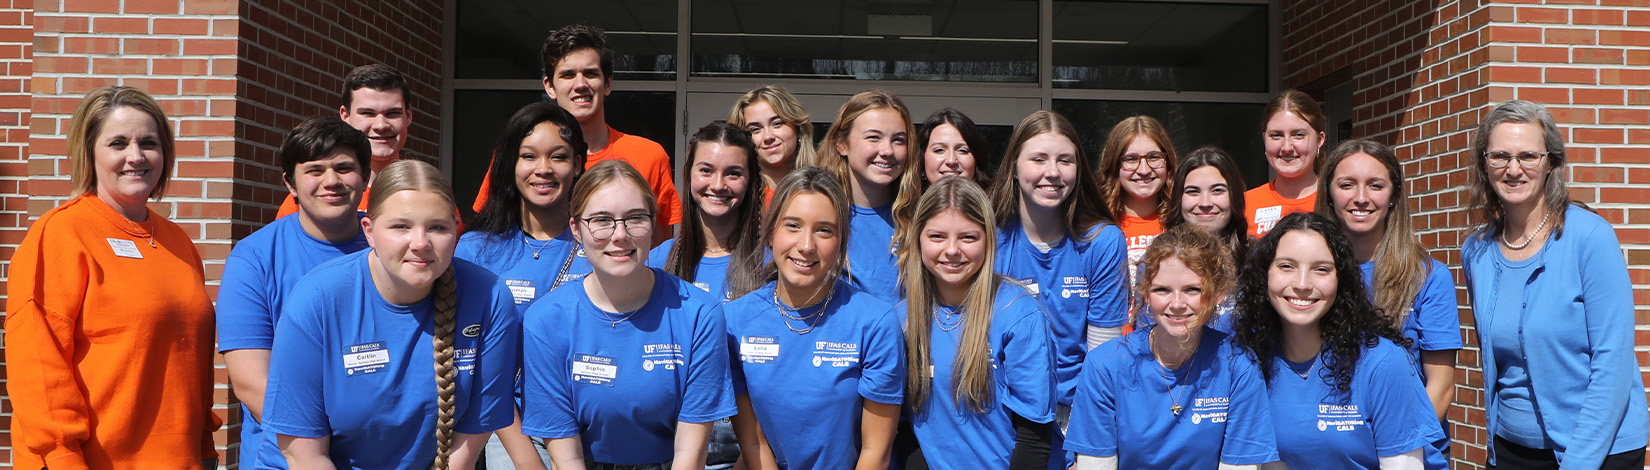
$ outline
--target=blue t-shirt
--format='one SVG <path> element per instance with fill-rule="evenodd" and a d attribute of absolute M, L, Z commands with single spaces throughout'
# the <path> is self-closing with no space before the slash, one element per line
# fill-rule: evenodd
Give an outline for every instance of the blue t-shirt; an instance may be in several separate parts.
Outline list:
<path fill-rule="evenodd" d="M 1401 333 L 1412 342 L 1407 351 L 1414 357 L 1419 371 L 1420 351 L 1454 350 L 1463 348 L 1461 336 L 1454 281 L 1447 266 L 1435 260 L 1429 260 L 1429 271 L 1421 289 L 1413 301 L 1411 309 L 1407 314 Z M 1372 298 L 1374 294 L 1373 275 L 1375 266 L 1374 261 L 1361 263 L 1363 278 Z M 1420 377 L 1423 382 L 1426 378 L 1423 371 Z"/>
<path fill-rule="evenodd" d="M 268 433 L 308 438 L 330 437 L 330 458 L 338 468 L 427 468 L 433 463 L 436 449 L 437 397 L 432 339 L 435 294 L 407 307 L 391 304 L 379 294 L 369 271 L 368 258 L 375 252 L 369 249 L 321 264 L 294 287 L 276 329 L 265 401 L 265 428 Z M 481 435 L 513 424 L 513 381 L 518 365 L 520 328 L 510 295 L 491 273 L 467 261 L 454 260 L 456 287 L 454 360 L 457 370 L 454 431 Z"/>
<path fill-rule="evenodd" d="M 998 246 L 995 265 L 998 273 L 1020 282 L 1042 298 L 1049 314 L 1056 350 L 1057 403 L 1069 405 L 1074 397 L 1078 374 L 1086 351 L 1086 326 L 1119 327 L 1127 321 L 1127 305 L 1126 247 L 1121 229 L 1111 224 L 1099 225 L 1081 238 L 1068 238 L 1044 252 L 1035 247 L 1024 233 L 1017 219 L 998 230 Z"/>
<path fill-rule="evenodd" d="M 591 272 L 592 268 L 582 249 L 575 252 L 576 243 L 569 230 L 550 240 L 542 241 L 528 237 L 525 232 L 515 230 L 501 235 L 479 232 L 468 232 L 462 235 L 455 251 L 455 257 L 469 261 L 492 271 L 509 290 L 519 311 L 523 312 L 537 299 L 549 292 L 556 284 L 558 273 L 563 284 L 578 280 Z M 567 266 L 566 273 L 562 272 L 563 266 Z"/>
<path fill-rule="evenodd" d="M 851 204 L 850 234 L 847 245 L 848 269 L 852 283 L 862 291 L 876 296 L 890 303 L 898 303 L 903 297 L 903 288 L 900 282 L 898 263 L 893 247 L 895 232 L 890 204 L 875 208 L 866 208 Z"/>
<path fill-rule="evenodd" d="M 1350 392 L 1342 392 L 1324 380 L 1326 351 L 1313 363 L 1294 365 L 1280 355 L 1273 359 L 1274 373 L 1267 385 L 1280 458 L 1291 468 L 1350 469 L 1379 470 L 1379 458 L 1401 455 L 1420 448 L 1429 470 L 1447 468 L 1447 463 L 1434 444 L 1446 437 L 1437 425 L 1430 400 L 1417 375 L 1411 358 L 1404 349 L 1383 338 L 1377 344 L 1362 351 L 1353 372 Z"/>
<path fill-rule="evenodd" d="M 954 316 L 957 307 L 942 307 L 929 320 L 932 380 L 922 413 L 910 415 L 912 427 L 929 467 L 936 469 L 1008 468 L 1016 437 L 1010 412 L 1037 423 L 1049 423 L 1054 417 L 1053 346 L 1045 312 L 1034 295 L 1015 283 L 1003 281 L 997 291 L 988 335 L 993 383 L 993 402 L 986 405 L 984 413 L 975 412 L 954 394 L 955 360 L 963 335 L 962 321 L 967 312 Z"/>
<path fill-rule="evenodd" d="M 1086 455 L 1101 457 L 1119 456 L 1119 469 L 1214 469 L 1222 462 L 1237 465 L 1252 465 L 1278 460 L 1274 428 L 1261 372 L 1247 355 L 1234 349 L 1225 333 L 1205 327 L 1193 358 L 1176 370 L 1165 369 L 1150 352 L 1148 335 L 1154 328 L 1144 328 L 1092 350 L 1085 361 L 1064 449 Z M 1172 407 L 1181 406 L 1181 414 L 1173 414 Z"/>
<path fill-rule="evenodd" d="M 775 304 L 775 283 L 771 283 L 725 305 L 729 352 L 737 352 L 739 360 L 731 362 L 734 392 L 747 395 L 759 424 L 781 468 L 808 469 L 853 468 L 858 457 L 863 399 L 886 404 L 901 404 L 906 377 L 902 323 L 903 311 L 844 282 L 836 282 L 828 303 L 783 313 Z M 785 315 L 809 319 L 800 322 Z"/>
<path fill-rule="evenodd" d="M 220 352 L 242 349 L 270 349 L 274 342 L 274 333 L 284 300 L 295 284 L 311 269 L 334 258 L 367 249 L 368 243 L 362 231 L 349 241 L 336 243 L 314 238 L 303 230 L 299 217 L 283 217 L 237 242 L 225 264 L 216 307 L 216 319 Z M 273 437 L 264 435 L 261 425 L 243 404 L 240 461 L 248 469 L 287 469 L 286 461 Z"/>
<path fill-rule="evenodd" d="M 605 312 L 592 303 L 581 283 L 568 284 L 551 292 L 527 311 L 523 329 L 523 434 L 551 439 L 580 436 L 587 461 L 623 465 L 671 461 L 677 422 L 704 423 L 734 415 L 737 410 L 729 376 L 724 317 L 719 303 L 714 297 L 664 271 L 652 270 L 655 282 L 650 298 L 640 309 L 624 314 Z"/>
<path fill-rule="evenodd" d="M 731 292 L 728 292 L 726 278 L 728 274 L 730 255 L 715 257 L 702 257 L 691 281 L 692 285 L 712 294 L 721 301 L 730 301 Z M 671 249 L 675 246 L 677 240 L 673 238 L 665 241 L 650 251 L 646 265 L 653 268 L 663 269 Z"/>

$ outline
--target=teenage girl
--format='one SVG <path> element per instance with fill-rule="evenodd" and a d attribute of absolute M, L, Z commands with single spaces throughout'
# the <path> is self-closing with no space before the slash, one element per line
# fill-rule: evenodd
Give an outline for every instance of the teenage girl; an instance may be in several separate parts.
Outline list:
<path fill-rule="evenodd" d="M 1021 469 L 1047 469 L 1054 431 L 1054 355 L 1047 317 L 1034 293 L 994 273 L 994 214 L 983 189 L 969 179 L 948 175 L 930 187 L 919 201 L 913 227 L 901 242 L 912 248 L 902 261 L 906 293 L 906 350 L 910 372 L 906 386 L 912 428 L 929 468 L 942 469 L 1004 468 Z"/>
<path fill-rule="evenodd" d="M 783 86 L 775 84 L 760 86 L 745 93 L 732 106 L 726 122 L 747 131 L 758 152 L 762 182 L 764 207 L 779 181 L 797 167 L 818 165 L 813 128 L 809 115 L 798 99 Z"/>
<path fill-rule="evenodd" d="M 1240 190 L 1245 184 L 1234 160 L 1223 150 L 1214 146 L 1203 146 L 1183 156 L 1176 173 L 1174 190 L 1169 200 L 1177 201 L 1178 207 L 1169 211 L 1163 219 L 1165 230 L 1187 224 L 1201 228 L 1221 241 L 1235 266 L 1243 266 L 1249 252 L 1250 239 L 1247 228 L 1247 220 L 1242 217 L 1245 205 L 1244 194 Z M 1231 335 L 1235 297 L 1230 295 L 1220 300 L 1217 314 L 1209 326 Z"/>
<path fill-rule="evenodd" d="M 656 200 L 640 173 L 623 161 L 613 160 L 598 163 L 579 179 L 569 205 L 574 234 L 590 255 L 593 273 L 553 291 L 527 310 L 523 327 L 523 434 L 544 437 L 556 468 L 701 468 L 705 465 L 706 448 L 713 421 L 734 415 L 734 399 L 728 375 L 724 320 L 718 298 L 678 278 L 646 266 L 647 244 L 655 228 Z"/>
<path fill-rule="evenodd" d="M 553 103 L 539 102 L 521 107 L 505 124 L 495 144 L 488 180 L 514 183 L 489 185 L 488 196 L 469 231 L 461 236 L 454 257 L 476 263 L 495 273 L 511 292 L 517 312 L 523 312 L 538 299 L 561 284 L 582 278 L 592 268 L 573 238 L 568 221 L 568 197 L 583 170 L 587 149 L 580 126 L 571 114 Z M 520 434 L 519 411 L 517 423 L 489 438 L 485 457 L 489 468 L 514 468 L 520 470 L 543 468 L 548 457 L 541 443 Z"/>
<path fill-rule="evenodd" d="M 295 217 L 281 217 L 236 243 L 225 265 L 217 300 L 218 341 L 236 396 L 242 404 L 241 448 L 240 461 L 244 469 L 287 469 L 286 463 L 273 436 L 263 432 L 261 421 L 274 331 L 285 299 L 300 279 L 314 267 L 334 258 L 368 249 L 368 243 L 360 223 L 359 200 L 366 191 L 372 151 L 366 135 L 334 116 L 323 116 L 302 122 L 289 133 L 278 152 L 285 182 L 298 208 Z"/>
<path fill-rule="evenodd" d="M 841 107 L 818 149 L 822 167 L 836 172 L 850 196 L 852 219 L 846 252 L 848 260 L 846 268 L 852 282 L 862 290 L 894 303 L 900 299 L 897 260 L 897 230 L 907 226 L 921 188 L 916 182 L 918 167 L 911 162 L 909 140 L 915 133 L 906 107 L 897 96 L 882 90 L 867 90 L 854 95 Z"/>
<path fill-rule="evenodd" d="M 213 412 L 213 304 L 206 291 L 201 257 L 185 231 L 146 206 L 164 194 L 176 157 L 172 128 L 157 102 L 137 88 L 110 86 L 88 92 L 71 117 L 67 131 L 67 159 L 71 169 L 71 199 L 39 217 L 12 256 L 8 278 L 4 341 L 13 453 L 16 468 L 104 469 L 217 467 L 212 433 L 220 426 Z"/>
<path fill-rule="evenodd" d="M 1432 408 L 1399 330 L 1369 302 L 1350 244 L 1332 219 L 1311 212 L 1287 215 L 1274 230 L 1257 242 L 1254 253 L 1242 274 L 1235 341 L 1256 358 L 1266 381 L 1282 466 L 1276 468 L 1407 469 L 1444 469 L 1448 465 L 1437 452 L 1435 442 L 1445 438 Z"/>
<path fill-rule="evenodd" d="M 956 109 L 947 107 L 934 112 L 921 126 L 917 134 L 917 146 L 922 156 L 919 162 L 921 182 L 923 190 L 947 176 L 958 176 L 974 181 L 980 188 L 989 188 L 993 171 L 985 166 L 991 152 L 983 133 L 969 117 Z"/>
<path fill-rule="evenodd" d="M 1153 117 L 1141 115 L 1124 119 L 1112 128 L 1102 149 L 1096 179 L 1102 198 L 1111 214 L 1117 217 L 1117 222 L 1125 237 L 1128 251 L 1129 292 L 1137 292 L 1137 264 L 1154 237 L 1162 232 L 1161 215 L 1171 211 L 1174 205 L 1171 196 L 1175 182 L 1170 178 L 1176 171 L 1177 155 L 1165 128 Z"/>
<path fill-rule="evenodd" d="M 1045 299 L 1056 349 L 1057 398 L 1060 405 L 1069 406 L 1075 393 L 1076 381 L 1086 350 L 1118 335 L 1127 318 L 1124 238 L 1104 206 L 1074 127 L 1060 114 L 1038 110 L 1017 124 L 991 191 L 997 227 L 996 271 L 1027 286 Z"/>
<path fill-rule="evenodd" d="M 888 468 L 902 400 L 906 369 L 900 313 L 890 304 L 842 280 L 848 241 L 849 201 L 836 176 L 819 167 L 803 167 L 783 179 L 763 220 L 763 244 L 771 249 L 773 259 L 763 270 L 770 283 L 726 305 L 728 348 L 740 357 L 731 363 L 734 387 L 740 412 L 733 420 L 747 469 L 841 469 L 880 470 Z"/>
<path fill-rule="evenodd" d="M 1342 232 L 1349 240 L 1374 304 L 1410 344 L 1408 350 L 1426 387 L 1436 419 L 1441 422 L 1456 394 L 1454 389 L 1456 354 L 1462 346 L 1453 275 L 1445 265 L 1429 257 L 1417 238 L 1412 227 L 1401 163 L 1389 147 L 1369 140 L 1351 140 L 1338 145 L 1326 159 L 1319 192 L 1328 196 L 1319 199 L 1317 212 L 1340 222 Z M 1441 441 L 1440 456 L 1448 456 L 1447 439 Z"/>
<path fill-rule="evenodd" d="M 1315 210 L 1318 181 L 1318 171 L 1321 166 L 1320 155 L 1325 139 L 1325 117 L 1317 101 L 1305 93 L 1290 88 L 1274 97 L 1263 110 L 1263 138 L 1267 160 L 1276 177 L 1273 181 L 1250 190 L 1245 195 L 1248 205 L 1245 216 L 1249 223 L 1251 237 L 1258 238 L 1266 232 L 1285 215 L 1298 212 L 1309 212 Z"/>
<path fill-rule="evenodd" d="M 513 381 L 518 365 L 520 325 L 510 294 L 494 275 L 481 267 L 452 257 L 458 239 L 453 191 L 438 169 L 421 161 L 403 160 L 385 167 L 373 181 L 367 219 L 360 222 L 372 249 L 339 257 L 316 267 L 295 286 L 277 324 L 265 402 L 265 429 L 277 435 L 278 445 L 292 468 L 469 468 L 474 465 L 488 434 L 513 423 Z"/>
<path fill-rule="evenodd" d="M 1170 229 L 1155 239 L 1142 260 L 1141 310 L 1154 318 L 1122 339 L 1101 345 L 1086 357 L 1064 449 L 1078 453 L 1074 467 L 1080 470 L 1108 469 L 1252 469 L 1278 458 L 1263 380 L 1253 361 L 1230 344 L 1228 335 L 1206 326 L 1216 311 L 1216 300 L 1230 293 L 1235 282 L 1235 270 L 1221 243 L 1207 232 L 1187 225 Z"/>
<path fill-rule="evenodd" d="M 684 223 L 676 238 L 664 242 L 650 252 L 648 264 L 689 281 L 725 302 L 760 286 L 758 270 L 763 254 L 760 244 L 761 205 L 754 203 L 766 192 L 763 179 L 755 176 L 760 153 L 754 146 L 749 133 L 727 123 L 713 123 L 698 130 L 689 141 L 687 164 L 678 187 L 686 190 L 682 196 Z"/>

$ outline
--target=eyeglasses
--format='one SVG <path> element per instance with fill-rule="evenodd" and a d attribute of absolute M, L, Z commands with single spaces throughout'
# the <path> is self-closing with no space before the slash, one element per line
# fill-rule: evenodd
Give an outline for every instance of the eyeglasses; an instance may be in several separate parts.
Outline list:
<path fill-rule="evenodd" d="M 1143 158 L 1150 168 L 1157 169 L 1163 168 L 1166 164 L 1167 158 L 1165 154 L 1160 152 L 1152 152 L 1143 156 L 1134 154 L 1125 154 L 1122 159 L 1121 166 L 1122 170 L 1127 171 L 1133 171 L 1137 169 Z"/>
<path fill-rule="evenodd" d="M 1516 154 L 1516 158 L 1521 166 L 1526 169 L 1530 169 L 1538 167 L 1541 163 L 1549 154 L 1548 152 L 1540 152 L 1527 151 Z M 1507 167 L 1515 155 L 1504 151 L 1489 152 L 1486 156 L 1486 162 L 1490 168 L 1502 168 Z"/>
<path fill-rule="evenodd" d="M 605 240 L 610 238 L 615 232 L 619 225 L 623 225 L 628 235 L 634 238 L 646 237 L 650 233 L 654 215 L 650 213 L 634 214 L 621 219 L 607 216 L 598 216 L 579 219 L 584 222 L 594 238 L 598 240 Z"/>

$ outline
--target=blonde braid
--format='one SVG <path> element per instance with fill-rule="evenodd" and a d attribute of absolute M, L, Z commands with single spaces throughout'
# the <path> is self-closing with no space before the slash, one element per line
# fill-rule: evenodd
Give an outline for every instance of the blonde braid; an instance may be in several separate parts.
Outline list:
<path fill-rule="evenodd" d="M 436 431 L 437 452 L 433 469 L 438 470 L 448 469 L 453 437 L 457 370 L 454 363 L 455 318 L 456 288 L 454 269 L 450 266 L 435 283 L 436 297 L 435 301 L 433 346 L 438 400 L 438 419 Z"/>

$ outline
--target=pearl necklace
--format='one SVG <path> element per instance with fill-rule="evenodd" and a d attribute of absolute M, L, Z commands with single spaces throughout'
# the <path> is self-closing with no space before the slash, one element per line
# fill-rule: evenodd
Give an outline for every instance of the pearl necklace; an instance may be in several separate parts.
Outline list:
<path fill-rule="evenodd" d="M 1529 245 L 1545 226 L 1553 211 L 1548 211 L 1536 229 L 1528 234 L 1526 236 L 1521 243 L 1515 244 L 1509 241 L 1506 237 L 1507 231 L 1503 229 L 1501 235 L 1501 239 L 1504 245 L 1513 250 L 1520 250 Z"/>

